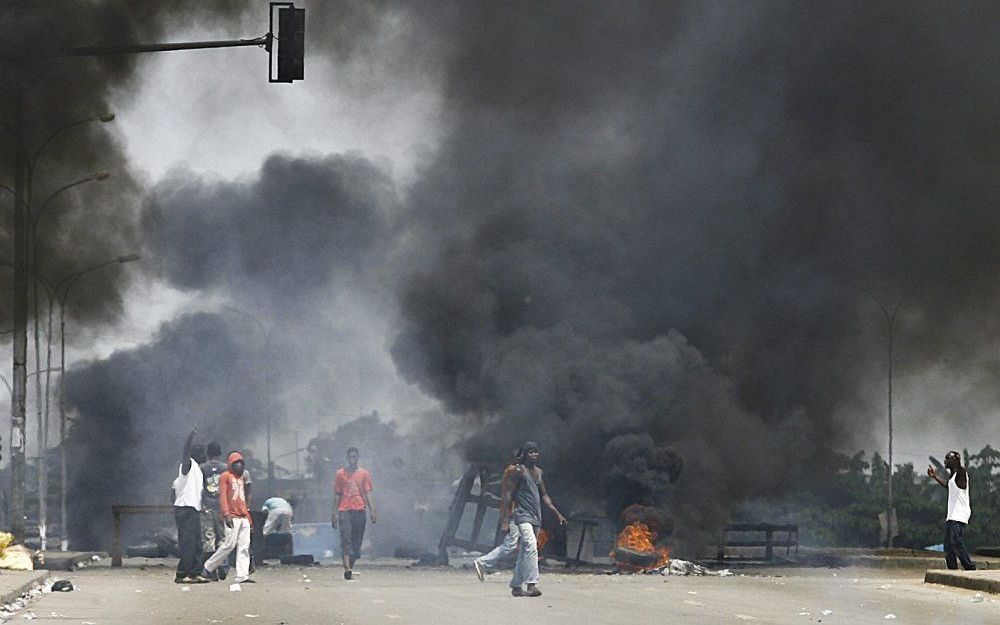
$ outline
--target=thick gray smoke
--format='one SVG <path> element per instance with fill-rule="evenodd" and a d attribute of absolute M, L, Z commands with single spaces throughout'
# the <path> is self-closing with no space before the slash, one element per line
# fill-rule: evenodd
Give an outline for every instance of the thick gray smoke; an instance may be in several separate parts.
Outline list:
<path fill-rule="evenodd" d="M 216 313 L 189 314 L 161 329 L 153 344 L 121 353 L 70 374 L 69 400 L 80 412 L 74 432 L 86 437 L 83 454 L 105 458 L 99 471 L 107 471 L 109 462 L 130 474 L 129 484 L 92 492 L 88 505 L 125 501 L 157 502 L 163 498 L 165 475 L 173 475 L 183 434 L 194 424 L 202 431 L 202 443 L 216 438 L 227 450 L 253 444 L 261 460 L 260 435 L 269 416 L 275 429 L 284 432 L 288 421 L 306 425 L 305 434 L 312 437 L 316 428 L 333 430 L 338 422 L 321 420 L 324 416 L 357 410 L 358 369 L 365 369 L 368 384 L 377 388 L 388 386 L 372 363 L 379 357 L 371 337 L 357 332 L 363 317 L 373 326 L 389 294 L 379 290 L 391 235 L 388 219 L 396 200 L 386 177 L 363 158 L 339 156 L 313 160 L 270 157 L 253 182 L 214 182 L 182 170 L 160 182 L 148 195 L 142 221 L 146 256 L 157 275 L 179 288 L 214 294 L 231 302 Z M 93 541 L 107 530 L 105 519 L 80 514 L 75 539 Z M 73 472 L 78 488 L 87 489 L 98 480 L 89 470 Z M 129 469 L 143 456 L 151 469 L 138 475 Z M 125 446 L 120 454 L 108 454 L 107 446 Z"/>
<path fill-rule="evenodd" d="M 863 381 L 882 367 L 881 328 L 867 289 L 885 298 L 908 290 L 908 313 L 897 329 L 899 344 L 907 346 L 902 372 L 918 371 L 944 353 L 968 355 L 988 331 L 984 321 L 998 294 L 995 272 L 1000 221 L 992 204 L 1000 187 L 995 108 L 999 89 L 995 6 L 943 8 L 939 3 L 761 3 L 590 3 L 465 5 L 459 10 L 446 86 L 451 132 L 411 198 L 420 225 L 438 245 L 402 293 L 403 329 L 393 351 L 401 371 L 468 419 L 471 451 L 538 437 L 545 447 L 553 489 L 589 490 L 598 501 L 668 503 L 682 543 L 725 519 L 730 504 L 743 496 L 780 489 L 786 471 L 821 447 L 843 441 L 873 420 Z M 849 406 L 846 424 L 833 417 Z"/>
<path fill-rule="evenodd" d="M 158 275 L 181 288 L 220 292 L 273 328 L 268 348 L 286 367 L 275 383 L 281 408 L 299 404 L 308 413 L 345 401 L 343 352 L 365 351 L 376 360 L 390 344 L 398 371 L 462 419 L 456 435 L 468 460 L 499 464 L 526 437 L 541 442 L 550 489 L 569 511 L 600 505 L 614 515 L 627 503 L 653 503 L 674 517 L 677 541 L 694 546 L 744 497 L 780 491 L 819 449 L 867 438 L 881 412 L 868 393 L 883 366 L 883 330 L 869 291 L 885 299 L 905 291 L 908 301 L 897 327 L 899 375 L 917 374 L 944 357 L 967 361 L 994 348 L 990 311 L 997 298 L 1000 220 L 992 206 L 1000 186 L 995 105 L 1000 93 L 996 7 L 987 4 L 954 8 L 936 3 L 561 3 L 447 4 L 311 7 L 317 24 L 357 24 L 361 33 L 383 20 L 404 21 L 419 52 L 412 68 L 443 78 L 442 141 L 409 188 L 397 190 L 388 176 L 362 157 L 270 158 L 256 180 L 223 183 L 180 173 L 153 190 L 139 226 Z M 379 51 L 356 43 L 339 27 L 309 29 L 310 45 L 336 62 Z M 82 414 L 98 422 L 103 412 L 89 383 L 74 397 Z M 236 317 L 224 312 L 217 339 L 199 347 L 224 346 Z M 229 373 L 208 368 L 209 388 L 224 388 Z M 171 334 L 189 319 L 162 330 L 159 346 L 167 350 Z"/>

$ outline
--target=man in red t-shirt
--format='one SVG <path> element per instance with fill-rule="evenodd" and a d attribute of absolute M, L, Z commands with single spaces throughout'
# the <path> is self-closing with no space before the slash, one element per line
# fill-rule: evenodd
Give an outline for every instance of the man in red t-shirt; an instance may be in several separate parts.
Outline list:
<path fill-rule="evenodd" d="M 339 530 L 344 569 L 344 578 L 348 580 L 352 579 L 352 568 L 359 556 L 366 525 L 365 509 L 369 511 L 372 525 L 376 523 L 376 513 L 371 496 L 372 482 L 369 472 L 358 466 L 359 452 L 356 447 L 350 447 L 347 451 L 348 465 L 337 470 L 334 482 L 334 511 L 331 518 L 332 527 Z"/>

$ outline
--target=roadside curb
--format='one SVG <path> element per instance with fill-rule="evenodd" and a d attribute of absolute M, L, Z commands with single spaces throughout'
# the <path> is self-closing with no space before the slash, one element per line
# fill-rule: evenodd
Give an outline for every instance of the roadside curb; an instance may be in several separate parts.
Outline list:
<path fill-rule="evenodd" d="M 1000 593 L 1000 571 L 964 571 L 942 570 L 932 570 L 925 574 L 924 582 L 945 585 L 994 594 Z"/>
<path fill-rule="evenodd" d="M 49 571 L 44 569 L 31 572 L 23 572 L 27 576 L 22 583 L 11 588 L 4 588 L 0 593 L 0 605 L 5 605 L 14 602 L 23 594 L 29 591 L 37 584 L 43 583 L 50 575 Z"/>

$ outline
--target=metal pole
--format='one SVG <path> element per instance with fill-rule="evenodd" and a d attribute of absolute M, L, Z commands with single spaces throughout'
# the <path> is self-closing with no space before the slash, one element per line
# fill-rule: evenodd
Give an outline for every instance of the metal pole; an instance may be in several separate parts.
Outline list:
<path fill-rule="evenodd" d="M 60 551 L 67 551 L 69 543 L 67 504 L 68 477 L 67 458 L 67 420 L 65 408 L 65 386 L 66 374 L 65 351 L 65 313 L 70 291 L 79 278 L 88 273 L 116 263 L 121 264 L 138 260 L 140 256 L 134 254 L 122 256 L 91 266 L 66 277 L 55 286 L 54 293 L 60 307 L 60 387 L 59 391 L 60 437 Z"/>
<path fill-rule="evenodd" d="M 26 171 L 22 132 L 23 91 L 17 77 L 14 87 L 14 114 L 13 129 L 15 154 L 14 195 L 14 271 L 12 385 L 10 454 L 11 458 L 11 530 L 18 539 L 24 539 L 25 437 L 26 405 L 27 299 L 28 284 L 27 263 L 28 244 L 26 190 Z"/>
<path fill-rule="evenodd" d="M 41 550 L 45 551 L 47 547 L 47 474 L 45 458 L 46 441 L 44 440 L 43 405 L 41 375 L 35 377 L 36 413 L 36 432 L 37 454 L 36 466 L 38 487 L 38 512 L 37 525 Z M 41 370 L 38 285 L 37 272 L 37 244 L 33 226 L 30 238 L 30 263 L 27 271 L 32 274 L 33 326 L 33 340 L 35 356 L 35 371 Z"/>
<path fill-rule="evenodd" d="M 887 514 L 886 518 L 887 536 L 887 547 L 891 549 L 893 545 L 893 525 L 892 521 L 893 499 L 893 417 L 892 410 L 893 358 L 893 337 L 895 314 L 894 310 L 892 317 L 887 320 L 889 325 L 888 330 L 888 468 L 887 491 Z"/>
<path fill-rule="evenodd" d="M 61 485 L 60 492 L 60 550 L 64 552 L 68 550 L 68 539 L 67 490 L 68 482 L 67 459 L 67 433 L 65 403 L 65 381 L 66 377 L 65 360 L 65 297 L 60 302 L 60 384 L 59 395 L 60 435 L 60 481 Z"/>

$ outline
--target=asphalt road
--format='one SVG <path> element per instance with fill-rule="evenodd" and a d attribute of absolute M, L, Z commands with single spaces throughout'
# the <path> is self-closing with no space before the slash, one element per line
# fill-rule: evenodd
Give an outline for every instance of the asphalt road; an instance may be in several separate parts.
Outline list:
<path fill-rule="evenodd" d="M 809 569 L 724 577 L 679 577 L 648 575 L 573 574 L 543 571 L 541 598 L 514 598 L 508 593 L 506 573 L 494 574 L 481 584 L 471 571 L 382 566 L 359 566 L 360 579 L 347 583 L 338 568 L 322 567 L 266 567 L 256 573 L 257 584 L 243 584 L 240 592 L 231 592 L 227 582 L 190 586 L 175 585 L 168 566 L 115 569 L 100 567 L 65 575 L 77 585 L 75 592 L 46 594 L 28 609 L 44 622 L 110 624 L 206 623 L 263 625 L 292 624 L 486 624 L 535 623 L 547 625 L 593 623 L 814 623 L 929 623 L 1000 623 L 1000 599 L 963 590 L 923 584 L 920 572 L 861 569 Z M 21 623 L 24 611 L 12 619 Z"/>

